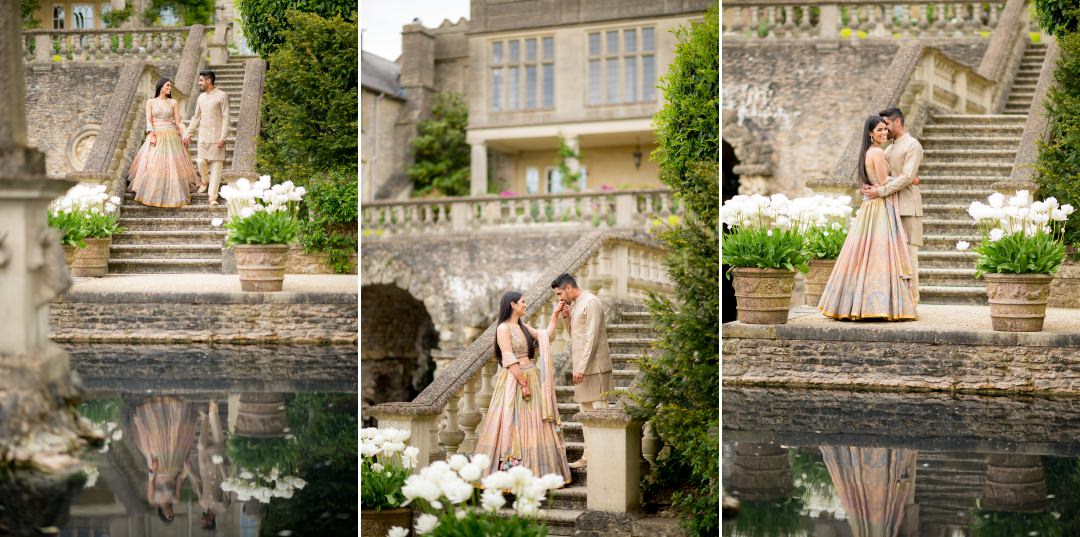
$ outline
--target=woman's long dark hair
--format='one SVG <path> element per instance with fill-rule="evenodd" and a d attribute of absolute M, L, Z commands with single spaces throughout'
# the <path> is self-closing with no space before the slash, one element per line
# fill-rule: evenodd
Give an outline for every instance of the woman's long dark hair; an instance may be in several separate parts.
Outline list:
<path fill-rule="evenodd" d="M 509 291 L 504 294 L 500 302 L 498 317 L 497 326 L 510 319 L 513 311 L 512 304 L 520 300 L 522 296 L 521 292 L 513 291 Z M 537 340 L 532 336 L 521 318 L 519 318 L 518 323 L 524 335 L 526 342 L 530 361 L 534 357 L 538 344 Z M 494 350 L 497 361 L 501 366 L 502 360 L 502 355 L 496 335 Z"/>
<path fill-rule="evenodd" d="M 167 78 L 161 78 L 156 82 L 155 94 L 155 98 L 160 96 L 162 89 L 167 82 L 171 82 L 171 80 Z M 170 94 L 166 97 L 171 97 L 171 91 Z"/>
<path fill-rule="evenodd" d="M 866 166 L 865 158 L 868 150 L 873 144 L 872 133 L 877 126 L 885 121 L 881 116 L 869 116 L 865 122 L 863 133 L 864 133 L 858 160 L 858 176 L 862 183 L 866 185 L 873 185 L 874 183 L 870 180 Z"/>

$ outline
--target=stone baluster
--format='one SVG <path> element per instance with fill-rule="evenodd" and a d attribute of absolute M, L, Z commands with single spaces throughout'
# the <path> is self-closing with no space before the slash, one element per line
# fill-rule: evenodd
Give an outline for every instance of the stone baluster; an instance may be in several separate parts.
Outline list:
<path fill-rule="evenodd" d="M 649 472 L 645 479 L 651 481 L 655 479 L 655 475 L 657 468 L 657 456 L 662 446 L 662 442 L 655 432 L 651 420 L 644 423 L 642 434 L 641 447 L 642 457 L 648 462 L 649 468 Z"/>
<path fill-rule="evenodd" d="M 759 37 L 760 23 L 760 7 L 748 7 L 749 17 L 749 23 L 750 37 L 754 38 Z"/>
<path fill-rule="evenodd" d="M 935 34 L 942 37 L 946 36 L 949 30 L 949 24 L 946 9 L 947 5 L 943 3 L 935 4 L 935 15 L 936 19 L 934 23 Z"/>
<path fill-rule="evenodd" d="M 722 13 L 722 31 L 724 36 L 731 36 L 736 34 L 736 18 L 737 8 L 727 8 L 721 7 Z"/>
<path fill-rule="evenodd" d="M 811 20 L 811 6 L 807 5 L 800 6 L 800 15 L 797 22 L 797 35 L 801 38 L 809 38 L 814 36 L 814 29 Z"/>
<path fill-rule="evenodd" d="M 766 16 L 766 32 L 765 37 L 769 39 L 775 39 L 777 36 L 779 26 L 778 19 L 778 15 L 780 12 L 781 6 L 769 6 L 764 8 Z"/>
<path fill-rule="evenodd" d="M 989 26 L 992 28 L 996 28 L 999 21 L 1000 13 L 1001 6 L 997 3 L 991 2 L 989 5 Z"/>
<path fill-rule="evenodd" d="M 866 31 L 869 37 L 883 37 L 887 35 L 882 19 L 882 5 L 872 4 L 867 6 Z"/>
<path fill-rule="evenodd" d="M 465 434 L 459 426 L 459 418 L 458 403 L 461 397 L 460 392 L 451 397 L 448 401 L 445 411 L 446 423 L 443 429 L 438 436 L 440 445 L 443 449 L 447 458 L 452 455 L 458 452 L 459 447 L 464 440 Z"/>
<path fill-rule="evenodd" d="M 36 34 L 34 37 L 35 46 L 34 55 L 34 68 L 46 68 L 51 65 L 52 57 L 52 42 L 50 38 L 47 34 Z"/>
<path fill-rule="evenodd" d="M 477 426 L 481 423 L 482 417 L 478 409 L 476 402 L 476 397 L 480 383 L 482 382 L 481 375 L 476 375 L 466 383 L 463 391 L 464 395 L 464 403 L 460 418 L 460 424 L 464 431 L 464 440 L 461 447 L 461 451 L 469 454 L 473 453 L 478 439 Z"/>
<path fill-rule="evenodd" d="M 493 392 L 493 378 L 497 371 L 498 366 L 493 360 L 489 360 L 484 364 L 480 374 L 481 380 L 480 389 L 477 394 L 477 404 L 481 417 L 481 423 L 487 415 L 490 405 Z"/>
<path fill-rule="evenodd" d="M 95 61 L 104 60 L 106 55 L 107 44 L 102 42 L 102 38 L 107 38 L 107 34 L 93 34 L 87 36 L 88 44 L 88 51 L 87 56 L 89 60 Z"/>
<path fill-rule="evenodd" d="M 794 6 L 789 5 L 778 8 L 782 10 L 783 18 L 784 19 L 781 28 L 779 37 L 787 38 L 791 38 L 795 37 Z"/>
<path fill-rule="evenodd" d="M 174 54 L 178 55 L 182 52 L 187 36 L 184 34 L 178 33 L 174 33 L 174 39 L 173 50 Z"/>

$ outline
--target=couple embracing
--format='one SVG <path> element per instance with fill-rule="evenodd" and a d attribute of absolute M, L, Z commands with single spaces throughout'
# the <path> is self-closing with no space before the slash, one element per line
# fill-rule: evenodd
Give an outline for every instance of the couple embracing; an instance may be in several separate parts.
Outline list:
<path fill-rule="evenodd" d="M 918 171 L 923 152 L 921 144 L 905 130 L 903 113 L 897 108 L 890 108 L 865 120 L 857 173 L 861 183 L 862 202 L 817 307 L 825 316 L 842 320 L 917 320 L 918 288 L 918 249 L 922 244 L 922 202 L 919 187 Z M 883 149 L 889 139 L 893 144 Z"/>

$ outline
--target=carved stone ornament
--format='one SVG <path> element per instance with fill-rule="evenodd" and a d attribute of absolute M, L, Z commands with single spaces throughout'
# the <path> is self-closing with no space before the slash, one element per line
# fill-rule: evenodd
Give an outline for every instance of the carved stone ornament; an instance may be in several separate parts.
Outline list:
<path fill-rule="evenodd" d="M 33 235 L 36 239 L 32 243 L 28 253 L 28 267 L 32 273 L 37 274 L 36 306 L 45 305 L 72 286 L 72 281 L 66 268 L 65 253 L 60 243 L 59 231 L 45 226 L 38 229 Z"/>

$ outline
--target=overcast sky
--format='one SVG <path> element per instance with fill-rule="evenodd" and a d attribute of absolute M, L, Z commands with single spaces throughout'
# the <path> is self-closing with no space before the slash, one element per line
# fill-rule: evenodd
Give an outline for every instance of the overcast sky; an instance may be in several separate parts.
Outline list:
<path fill-rule="evenodd" d="M 362 35 L 362 49 L 392 61 L 397 59 L 401 52 L 401 28 L 417 17 L 427 27 L 437 27 L 445 18 L 455 22 L 461 17 L 470 18 L 470 0 L 360 0 L 360 24 Z"/>

